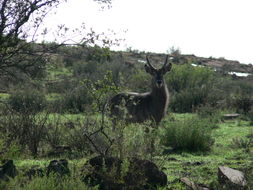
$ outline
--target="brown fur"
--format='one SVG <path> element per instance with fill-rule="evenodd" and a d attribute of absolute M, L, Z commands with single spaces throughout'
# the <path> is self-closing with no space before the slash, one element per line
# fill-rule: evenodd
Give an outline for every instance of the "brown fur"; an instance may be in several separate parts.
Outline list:
<path fill-rule="evenodd" d="M 152 66 L 149 61 L 147 56 L 147 63 L 145 67 L 146 72 L 152 75 L 152 81 L 151 85 L 152 89 L 151 92 L 141 93 L 127 92 L 118 94 L 111 99 L 109 103 L 111 115 L 117 119 L 124 119 L 128 122 L 134 122 L 141 123 L 147 120 L 155 121 L 156 124 L 159 124 L 162 119 L 165 115 L 167 110 L 169 98 L 169 93 L 165 81 L 163 77 L 166 72 L 170 71 L 171 67 L 171 63 L 167 65 L 168 55 L 164 64 L 164 65 L 161 69 L 157 69 Z M 124 113 L 124 109 L 126 107 L 127 113 Z M 125 118 L 123 115 L 125 114 Z"/>

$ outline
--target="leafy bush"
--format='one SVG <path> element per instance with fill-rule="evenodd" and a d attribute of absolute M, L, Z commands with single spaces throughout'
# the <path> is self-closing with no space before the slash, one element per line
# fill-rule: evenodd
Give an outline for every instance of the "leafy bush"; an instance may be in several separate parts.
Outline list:
<path fill-rule="evenodd" d="M 239 96 L 234 97 L 233 101 L 233 105 L 234 105 L 237 111 L 238 112 L 247 113 L 251 110 L 252 104 L 252 100 L 250 96 L 243 95 L 239 95 Z"/>
<path fill-rule="evenodd" d="M 94 62 L 87 62 L 89 63 L 83 62 L 78 62 L 73 65 L 73 72 L 74 76 L 80 76 L 85 75 L 83 76 L 87 75 L 88 76 L 97 72 L 98 68 L 98 64 Z"/>
<path fill-rule="evenodd" d="M 92 98 L 89 93 L 87 88 L 83 87 L 78 87 L 75 89 L 65 93 L 62 98 L 60 102 L 62 105 L 62 111 L 66 111 L 70 113 L 77 113 L 84 112 L 87 104 L 91 104 L 92 100 Z"/>
<path fill-rule="evenodd" d="M 250 123 L 249 124 L 249 125 L 253 125 L 253 111 L 252 110 L 247 113 L 247 117 Z"/>
<path fill-rule="evenodd" d="M 190 118 L 182 121 L 177 121 L 168 123 L 165 129 L 163 139 L 163 144 L 166 146 L 171 147 L 176 151 L 188 151 L 192 152 L 197 151 L 209 151 L 211 147 L 214 142 L 214 140 L 211 136 L 212 128 L 213 124 L 209 121 L 207 120 L 203 120 L 195 118 Z"/>
<path fill-rule="evenodd" d="M 43 110 L 46 106 L 46 99 L 44 94 L 37 90 L 28 89 L 26 90 L 18 90 L 11 94 L 8 101 L 11 108 L 16 111 L 19 112 L 39 112 Z"/>
<path fill-rule="evenodd" d="M 25 112 L 15 112 L 12 110 L 7 110 L 5 116 L 1 117 L 0 124 L 0 133 L 6 134 L 5 138 L 5 142 L 9 147 L 12 142 L 17 141 L 19 145 L 21 150 L 25 150 L 27 147 L 34 157 L 38 156 L 40 146 L 42 141 L 45 139 L 47 131 L 47 126 L 48 114 L 43 113 Z"/>
<path fill-rule="evenodd" d="M 179 92 L 186 89 L 199 87 L 206 86 L 210 85 L 213 82 L 214 78 L 214 73 L 215 72 L 210 69 L 202 67 L 194 67 L 189 64 L 186 64 L 182 65 L 173 65 L 171 72 L 167 75 L 166 76 L 166 81 L 168 82 L 170 91 L 173 92 Z"/>
<path fill-rule="evenodd" d="M 96 45 L 94 47 L 90 47 L 89 46 L 87 55 L 86 60 L 89 61 L 94 61 L 100 63 L 104 62 L 109 61 L 111 57 L 111 53 L 109 48 L 106 48 L 100 47 Z"/>
<path fill-rule="evenodd" d="M 8 142 L 7 138 L 5 137 L 6 133 L 5 135 L 1 134 L 0 137 L 0 152 L 1 158 L 0 156 L 0 161 L 7 159 L 14 159 L 19 158 L 21 151 L 21 149 L 19 143 L 16 141 Z"/>
<path fill-rule="evenodd" d="M 214 79 L 214 72 L 207 68 L 198 67 L 194 67 L 188 64 L 183 65 L 174 65 L 172 71 L 167 76 L 166 80 L 168 84 L 172 96 L 170 104 L 172 110 L 176 112 L 182 113 L 195 111 L 196 107 L 208 103 L 209 99 L 207 98 L 212 90 Z"/>
<path fill-rule="evenodd" d="M 216 108 L 217 107 L 212 107 L 208 105 L 200 107 L 197 109 L 197 113 L 200 119 L 201 118 L 208 119 L 210 122 L 217 123 L 221 121 L 222 120 L 222 116 L 221 111 Z M 215 125 L 212 127 L 215 128 Z"/>
<path fill-rule="evenodd" d="M 249 152 L 251 146 L 252 146 L 253 139 L 252 137 L 250 138 L 236 137 L 232 139 L 232 147 L 236 148 L 240 148 L 246 150 L 244 151 Z"/>
<path fill-rule="evenodd" d="M 74 79 L 66 76 L 62 76 L 60 80 L 55 81 L 51 82 L 48 82 L 46 85 L 46 89 L 48 93 L 66 93 L 64 92 L 71 90 L 69 89 L 73 89 L 76 85 L 77 87 L 77 81 L 73 80 Z"/>
<path fill-rule="evenodd" d="M 209 90 L 209 89 L 210 88 L 206 87 L 201 88 L 198 87 L 194 88 L 189 88 L 182 91 L 178 93 L 175 93 L 171 100 L 170 105 L 171 109 L 175 112 L 181 113 L 192 112 L 196 110 L 196 108 L 200 106 L 205 104 L 207 102 L 207 98 Z"/>

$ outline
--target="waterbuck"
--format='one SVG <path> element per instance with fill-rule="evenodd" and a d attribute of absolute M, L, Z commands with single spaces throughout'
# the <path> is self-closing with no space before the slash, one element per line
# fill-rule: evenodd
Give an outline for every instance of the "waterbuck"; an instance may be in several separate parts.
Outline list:
<path fill-rule="evenodd" d="M 168 55 L 166 58 L 164 64 L 162 68 L 158 69 L 151 65 L 148 56 L 146 56 L 147 64 L 145 64 L 145 68 L 146 72 L 152 76 L 151 87 L 151 92 L 141 93 L 130 92 L 124 93 L 120 93 L 114 96 L 109 102 L 111 115 L 115 119 L 125 119 L 127 123 L 141 123 L 147 120 L 154 121 L 156 125 L 158 125 L 166 113 L 168 105 L 169 95 L 167 87 L 164 78 L 165 73 L 171 70 L 172 64 L 168 62 Z M 126 108 L 126 112 L 125 117 L 122 117 L 122 109 Z"/>

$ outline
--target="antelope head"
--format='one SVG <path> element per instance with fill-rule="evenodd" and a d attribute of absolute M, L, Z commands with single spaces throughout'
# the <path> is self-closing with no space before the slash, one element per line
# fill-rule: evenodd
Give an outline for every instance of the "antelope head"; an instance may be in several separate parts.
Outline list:
<path fill-rule="evenodd" d="M 152 81 L 152 85 L 153 85 L 158 88 L 161 88 L 165 86 L 165 82 L 163 77 L 166 73 L 167 72 L 171 70 L 172 65 L 170 62 L 168 65 L 168 56 L 167 54 L 163 67 L 159 69 L 158 69 L 151 65 L 150 61 L 149 60 L 148 56 L 146 56 L 147 64 L 145 64 L 145 68 L 146 72 L 152 75 L 153 77 Z"/>

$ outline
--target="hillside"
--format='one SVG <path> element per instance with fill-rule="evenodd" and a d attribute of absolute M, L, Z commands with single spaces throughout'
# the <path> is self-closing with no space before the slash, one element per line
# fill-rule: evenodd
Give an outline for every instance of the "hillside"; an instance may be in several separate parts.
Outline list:
<path fill-rule="evenodd" d="M 210 57 L 208 58 L 200 57 L 193 55 L 179 54 L 177 55 L 172 55 L 174 58 L 176 63 L 179 64 L 192 63 L 196 65 L 202 66 L 206 66 L 214 68 L 217 71 L 221 71 L 221 70 L 229 72 L 235 72 L 249 74 L 253 74 L 253 65 L 251 64 L 247 64 L 247 65 L 235 60 L 229 60 L 222 58 L 216 58 Z M 122 52 L 122 53 L 126 59 L 126 64 L 132 65 L 138 62 L 146 61 L 145 60 L 145 53 L 127 52 Z M 154 61 L 163 62 L 166 55 L 165 54 L 149 53 L 148 54 L 152 56 Z"/>
<path fill-rule="evenodd" d="M 101 167 L 105 173 L 101 173 L 104 179 L 113 179 L 110 183 L 125 185 L 130 181 L 125 176 L 133 176 L 138 182 L 149 185 L 142 173 L 130 165 L 132 158 L 142 159 L 159 169 L 167 176 L 163 184 L 164 188 L 155 187 L 151 189 L 164 189 L 183 190 L 187 188 L 182 179 L 188 179 L 197 184 L 202 184 L 209 189 L 232 189 L 223 187 L 217 179 L 217 171 L 220 166 L 227 166 L 245 173 L 248 180 L 253 177 L 252 161 L 253 133 L 253 88 L 252 77 L 236 77 L 230 72 L 253 73 L 252 65 L 245 65 L 235 61 L 211 58 L 204 58 L 193 55 L 171 54 L 173 65 L 170 72 L 161 76 L 169 91 L 169 100 L 168 111 L 161 122 L 159 127 L 153 127 L 152 120 L 144 123 L 127 123 L 124 118 L 128 112 L 123 103 L 122 110 L 123 119 L 117 118 L 119 122 L 114 122 L 105 106 L 112 97 L 120 92 L 150 92 L 150 85 L 157 81 L 156 75 L 145 70 L 146 55 L 150 55 L 150 63 L 160 69 L 167 54 L 161 54 L 135 51 L 119 52 L 111 51 L 107 48 L 64 46 L 37 57 L 44 58 L 36 62 L 28 73 L 24 74 L 17 70 L 12 70 L 16 78 L 9 79 L 2 77 L 0 81 L 0 103 L 0 150 L 1 160 L 10 159 L 15 165 L 20 174 L 9 182 L 0 183 L 0 189 L 49 189 L 98 189 L 90 186 L 87 176 L 93 175 L 93 169 L 90 160 L 99 155 L 108 156 L 122 164 L 117 172 L 112 168 Z M 60 185 L 53 177 L 28 176 L 29 180 L 23 176 L 38 166 L 38 171 L 46 171 L 51 162 L 65 158 L 64 164 L 68 163 L 70 173 Z M 229 120 L 223 116 L 230 113 L 238 113 L 239 117 Z M 249 189 L 253 186 L 249 180 Z M 49 183 L 53 188 L 47 188 Z M 40 188 L 34 188 L 35 184 Z"/>

